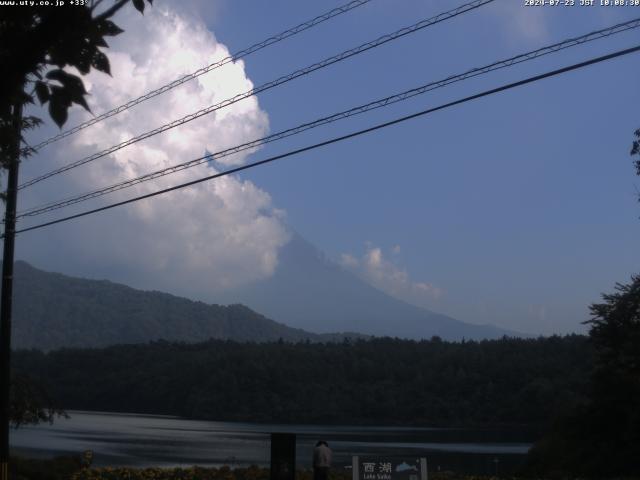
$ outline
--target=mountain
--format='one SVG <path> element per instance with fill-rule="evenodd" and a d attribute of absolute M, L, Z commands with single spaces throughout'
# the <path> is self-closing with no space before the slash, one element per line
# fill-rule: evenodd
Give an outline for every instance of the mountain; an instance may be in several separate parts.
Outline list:
<path fill-rule="evenodd" d="M 312 341 L 340 340 L 345 337 L 338 334 L 318 335 L 275 322 L 242 305 L 210 305 L 155 291 L 143 291 L 107 281 L 90 280 L 41 271 L 22 261 L 17 261 L 14 268 L 14 289 L 12 333 L 12 348 L 33 348 L 48 350 L 64 347 L 97 347 L 127 343 L 144 343 L 159 339 L 189 342 L 200 342 L 211 338 L 241 341 L 300 341 L 308 339 Z"/>
<path fill-rule="evenodd" d="M 215 304 L 209 304 L 155 291 L 143 291 L 104 280 L 90 280 L 41 271 L 22 261 L 15 262 L 12 344 L 14 348 L 34 348 L 48 350 L 64 347 L 98 347 L 126 343 L 142 343 L 162 339 L 171 341 L 200 342 L 211 338 L 261 342 L 282 339 L 286 341 L 340 341 L 346 337 L 386 336 L 415 339 L 430 338 L 435 335 L 447 340 L 498 338 L 504 336 L 523 336 L 491 325 L 472 325 L 398 300 L 373 287 L 328 259 L 318 250 L 298 235 L 294 235 L 291 241 L 280 251 L 278 268 L 271 278 L 223 294 L 215 293 Z"/>
<path fill-rule="evenodd" d="M 504 336 L 526 336 L 490 325 L 474 325 L 403 302 L 371 286 L 352 273 L 326 258 L 321 252 L 295 233 L 292 239 L 280 252 L 278 266 L 274 275 L 267 279 L 217 296 L 215 300 L 224 303 L 241 303 L 290 326 L 315 332 L 352 331 L 378 336 L 388 336 L 413 339 L 430 338 L 435 335 L 447 340 L 476 339 L 492 339 Z"/>

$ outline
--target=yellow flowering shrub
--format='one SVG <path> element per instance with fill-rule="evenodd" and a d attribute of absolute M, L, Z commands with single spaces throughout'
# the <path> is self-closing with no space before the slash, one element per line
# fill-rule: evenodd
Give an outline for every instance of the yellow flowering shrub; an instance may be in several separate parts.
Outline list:
<path fill-rule="evenodd" d="M 231 469 L 226 466 L 219 468 L 194 467 L 186 468 L 150 468 L 108 467 L 84 469 L 74 474 L 70 480 L 269 480 L 270 473 L 268 468 L 253 466 L 246 468 L 239 468 Z M 459 475 L 449 472 L 440 472 L 429 475 L 429 480 L 500 480 L 496 477 Z M 330 474 L 330 480 L 351 480 L 351 472 L 344 470 L 333 470 Z M 297 470 L 296 475 L 296 480 L 313 480 L 313 472 L 309 470 Z M 501 480 L 508 480 L 502 476 Z"/>

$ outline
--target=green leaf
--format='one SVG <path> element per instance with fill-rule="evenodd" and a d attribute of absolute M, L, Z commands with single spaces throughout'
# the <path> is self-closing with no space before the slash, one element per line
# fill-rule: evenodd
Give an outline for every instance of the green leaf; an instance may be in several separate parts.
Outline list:
<path fill-rule="evenodd" d="M 108 48 L 108 43 L 103 39 L 104 34 L 101 30 L 99 23 L 95 23 L 91 25 L 90 30 L 87 34 L 88 40 L 95 46 Z"/>
<path fill-rule="evenodd" d="M 55 69 L 57 70 L 52 70 L 48 72 L 47 71 L 46 77 L 49 79 L 60 81 L 62 84 L 62 78 L 64 78 L 64 74 L 65 74 L 64 70 L 60 69 Z"/>
<path fill-rule="evenodd" d="M 36 94 L 42 106 L 49 100 L 50 96 L 49 88 L 47 84 L 41 81 L 37 81 L 35 84 L 35 88 Z"/>
<path fill-rule="evenodd" d="M 101 34 L 105 36 L 115 36 L 125 31 L 119 28 L 116 24 L 109 20 L 103 20 L 98 24 L 98 28 Z"/>
<path fill-rule="evenodd" d="M 94 41 L 95 45 L 100 47 L 109 48 L 109 46 L 102 36 L 98 37 L 96 37 Z"/>
<path fill-rule="evenodd" d="M 133 0 L 133 4 L 136 9 L 141 13 L 145 13 L 144 12 L 145 7 L 144 0 Z"/>
<path fill-rule="evenodd" d="M 77 67 L 81 74 L 85 75 L 89 73 L 91 66 L 92 56 L 96 48 L 92 46 L 93 50 L 86 46 L 84 46 L 77 54 L 74 62 L 70 62 L 71 66 L 72 65 Z"/>
<path fill-rule="evenodd" d="M 53 70 L 47 73 L 47 78 L 58 81 L 62 84 L 64 88 L 68 89 L 70 91 L 78 91 L 82 93 L 82 94 L 86 93 L 83 82 L 78 76 L 66 72 L 63 70 L 59 69 L 57 70 Z"/>
<path fill-rule="evenodd" d="M 56 86 L 51 86 L 51 97 L 50 101 L 58 103 L 63 105 L 67 107 L 67 108 L 71 106 L 72 102 L 72 98 L 71 98 L 69 90 L 62 87 Z"/>
<path fill-rule="evenodd" d="M 28 130 L 33 129 L 42 125 L 43 124 L 42 120 L 38 117 L 32 116 L 25 116 L 22 120 L 22 130 Z"/>
<path fill-rule="evenodd" d="M 33 96 L 25 92 L 21 92 L 20 95 L 20 101 L 24 104 L 34 104 Z"/>
<path fill-rule="evenodd" d="M 91 64 L 94 68 L 107 74 L 111 75 L 109 61 L 106 55 L 98 50 L 94 54 L 92 59 Z"/>
<path fill-rule="evenodd" d="M 62 87 L 55 86 L 51 87 L 51 96 L 56 96 L 56 102 L 66 106 L 66 108 L 70 107 L 72 102 L 80 105 L 88 111 L 91 111 L 84 97 L 87 92 L 81 79 L 75 75 L 70 74 L 60 69 L 56 70 L 53 70 L 47 73 L 47 77 L 53 80 L 59 81 L 62 85 Z"/>
<path fill-rule="evenodd" d="M 73 87 L 74 88 L 65 88 L 65 94 L 71 101 L 80 105 L 88 111 L 91 111 L 84 97 L 86 93 L 83 88 L 81 89 Z"/>
<path fill-rule="evenodd" d="M 78 104 L 80 105 L 86 110 L 90 112 L 91 112 L 90 108 L 87 103 L 86 100 L 83 95 L 79 95 L 81 96 L 75 97 L 73 98 L 73 102 Z"/>
<path fill-rule="evenodd" d="M 51 117 L 58 126 L 61 129 L 68 117 L 68 107 L 63 104 L 59 101 L 55 100 L 57 98 L 53 96 L 49 104 L 49 113 Z"/>

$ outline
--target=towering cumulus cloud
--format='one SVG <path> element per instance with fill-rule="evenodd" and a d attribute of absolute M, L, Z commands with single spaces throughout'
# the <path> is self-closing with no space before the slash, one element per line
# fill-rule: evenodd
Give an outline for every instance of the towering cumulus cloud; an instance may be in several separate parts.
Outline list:
<path fill-rule="evenodd" d="M 135 277 L 148 276 L 153 287 L 168 288 L 198 282 L 201 291 L 237 285 L 271 275 L 277 264 L 278 249 L 288 241 L 288 234 L 282 220 L 283 213 L 274 208 L 269 194 L 248 181 L 233 177 L 225 177 L 128 206 L 109 213 L 81 220 L 55 230 L 52 240 L 60 243 L 56 249 L 67 254 L 72 262 L 94 262 L 109 266 L 110 271 L 126 271 Z M 111 63 L 112 78 L 97 71 L 85 78 L 92 110 L 98 114 L 226 56 L 230 53 L 202 23 L 159 5 L 146 10 L 144 17 L 131 10 L 117 20 L 126 32 L 114 39 L 108 53 Z M 60 197 L 60 192 L 81 192 L 136 176 L 263 136 L 268 132 L 268 116 L 260 108 L 256 98 L 248 98 L 219 111 L 123 149 L 39 186 L 42 197 Z M 70 162 L 254 87 L 246 75 L 243 61 L 224 66 L 114 117 L 93 126 L 49 148 L 46 163 L 47 169 Z M 110 201 L 123 199 L 214 173 L 217 168 L 245 163 L 248 151 L 121 191 L 108 197 Z M 69 122 L 69 127 L 87 118 L 89 114 L 76 112 Z"/>

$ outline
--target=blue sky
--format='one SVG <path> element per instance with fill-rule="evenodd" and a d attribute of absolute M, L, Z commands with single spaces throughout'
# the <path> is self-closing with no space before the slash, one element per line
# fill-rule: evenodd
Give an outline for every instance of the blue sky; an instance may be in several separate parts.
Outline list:
<path fill-rule="evenodd" d="M 640 269 L 637 247 L 640 230 L 637 184 L 629 154 L 633 131 L 640 126 L 638 111 L 640 71 L 636 54 L 465 104 L 372 134 L 242 173 L 238 192 L 254 185 L 255 211 L 270 210 L 269 218 L 287 225 L 339 262 L 347 256 L 358 263 L 352 267 L 366 279 L 374 256 L 384 268 L 372 273 L 402 279 L 395 296 L 472 323 L 488 323 L 535 334 L 582 332 L 588 304 Z M 252 132 L 277 131 L 434 80 L 639 16 L 640 7 L 525 7 L 518 1 L 498 0 L 491 5 L 427 29 L 257 96 L 261 118 L 251 117 Z M 374 0 L 369 4 L 245 59 L 244 74 L 255 86 L 358 44 L 453 7 L 452 1 Z M 99 242 L 110 237 L 92 231 L 128 213 L 107 213 L 102 220 L 86 220 L 24 235 L 17 255 L 44 268 L 92 277 L 104 277 L 146 288 L 157 288 L 157 271 L 130 262 L 124 244 L 105 253 Z M 640 43 L 636 30 L 426 94 L 409 101 L 262 148 L 242 161 L 253 161 L 571 63 Z M 233 52 L 341 4 L 337 1 L 311 2 L 187 1 L 179 3 L 154 1 L 154 9 L 171 8 L 195 23 L 203 22 L 218 42 Z M 43 198 L 67 196 L 74 185 L 53 182 L 24 200 L 24 206 Z M 23 170 L 23 180 L 43 168 L 36 158 Z M 113 47 L 137 48 L 126 32 Z M 134 12 L 127 12 L 126 22 L 146 22 Z M 274 234 L 273 254 L 287 242 Z M 423 295 L 409 286 L 428 285 L 433 289 Z M 267 276 L 272 256 L 262 253 Z M 394 290 L 392 279 L 379 287 Z M 158 68 L 162 69 L 162 54 L 157 55 Z"/>

